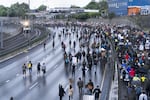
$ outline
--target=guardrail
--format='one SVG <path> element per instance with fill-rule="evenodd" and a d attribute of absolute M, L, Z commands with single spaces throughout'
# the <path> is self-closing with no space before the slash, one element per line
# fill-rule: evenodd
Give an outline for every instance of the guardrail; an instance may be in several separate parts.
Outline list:
<path fill-rule="evenodd" d="M 22 27 L 19 27 L 16 31 L 12 32 L 15 33 L 15 35 L 10 36 L 4 39 L 4 41 L 9 39 L 21 33 L 22 31 Z M 17 33 L 18 34 L 16 34 L 16 33 Z"/>
<path fill-rule="evenodd" d="M 5 46 L 6 44 L 7 46 L 3 49 L 0 50 L 0 58 L 3 59 L 1 58 L 16 51 L 19 51 L 23 49 L 21 48 L 24 48 L 30 45 L 31 46 L 33 46 L 31 45 L 38 41 L 42 40 L 43 38 L 47 37 L 48 30 L 46 30 L 46 28 L 39 26 L 33 26 L 36 28 L 40 29 L 42 32 L 37 38 L 36 34 L 30 34 L 33 36 L 30 36 L 30 40 L 26 39 L 23 35 L 22 32 L 16 36 L 11 38 L 7 40 L 6 40 L 5 44 L 6 42 Z M 8 43 L 11 43 L 11 42 L 15 42 L 12 44 L 16 44 L 15 45 L 11 45 Z M 35 31 L 31 32 L 34 33 L 34 32 Z M 7 44 L 9 44 L 8 46 Z M 30 41 L 30 44 L 29 43 Z"/>
<path fill-rule="evenodd" d="M 115 57 L 114 51 L 115 51 L 110 37 L 107 37 L 107 39 L 111 45 L 112 50 L 111 48 L 112 51 L 111 54 L 112 52 L 112 57 L 110 57 L 109 56 L 108 61 L 105 67 L 105 71 L 103 76 L 104 80 L 102 85 L 101 86 L 102 93 L 101 94 L 100 100 L 109 100 L 109 96 L 112 82 L 114 79 L 113 80 L 114 76 L 115 66 L 115 61 L 114 57 Z"/>

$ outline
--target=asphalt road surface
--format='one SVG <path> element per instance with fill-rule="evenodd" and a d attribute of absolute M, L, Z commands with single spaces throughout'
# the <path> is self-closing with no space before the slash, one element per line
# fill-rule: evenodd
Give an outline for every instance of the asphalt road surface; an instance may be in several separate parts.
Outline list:
<path fill-rule="evenodd" d="M 80 65 L 77 66 L 75 76 L 72 77 L 72 75 L 69 67 L 65 67 L 64 64 L 63 55 L 64 51 L 61 47 L 61 41 L 62 41 L 64 41 L 67 46 L 66 51 L 69 52 L 69 50 L 73 54 L 79 50 L 79 46 L 77 45 L 75 52 L 74 53 L 73 46 L 70 50 L 69 45 L 69 40 L 73 40 L 77 40 L 76 37 L 76 36 L 71 35 L 70 39 L 68 35 L 66 38 L 62 36 L 61 40 L 59 38 L 57 34 L 56 34 L 55 41 L 55 47 L 53 50 L 52 45 L 52 39 L 49 39 L 46 44 L 46 50 L 44 50 L 43 45 L 40 45 L 21 54 L 1 63 L 0 64 L 0 100 L 9 100 L 11 96 L 13 96 L 15 100 L 59 100 L 59 98 L 58 94 L 59 88 L 58 89 L 59 84 L 62 84 L 66 92 L 66 94 L 63 98 L 63 100 L 67 100 L 69 99 L 68 94 L 69 82 L 69 78 L 72 78 L 73 82 L 74 94 L 73 96 L 74 100 L 79 100 L 79 95 L 78 91 L 77 84 L 76 84 L 79 77 L 82 77 L 82 66 Z M 86 72 L 85 83 L 87 83 L 89 79 L 93 79 L 91 80 L 93 81 L 95 86 L 101 84 L 102 78 L 102 74 L 101 69 L 99 64 L 97 71 L 98 74 L 95 75 L 94 72 L 90 73 L 87 69 Z M 22 71 L 22 65 L 31 60 L 33 64 L 32 76 L 31 74 L 30 76 L 27 69 L 27 76 L 23 78 Z M 39 77 L 37 74 L 37 63 L 39 62 L 42 64 L 44 61 L 46 64 L 46 69 L 47 71 L 45 76 L 44 77 L 42 71 Z M 60 28 L 58 29 L 52 29 L 53 33 L 57 33 L 58 33 L 63 30 Z M 76 41 L 76 45 L 77 43 L 78 45 L 78 41 Z"/>

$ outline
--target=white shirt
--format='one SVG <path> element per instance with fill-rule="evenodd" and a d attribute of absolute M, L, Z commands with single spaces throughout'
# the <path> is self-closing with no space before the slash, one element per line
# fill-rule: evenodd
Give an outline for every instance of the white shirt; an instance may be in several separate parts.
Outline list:
<path fill-rule="evenodd" d="M 141 44 L 139 47 L 139 50 L 142 51 L 144 50 L 144 45 Z"/>
<path fill-rule="evenodd" d="M 147 98 L 147 95 L 142 93 L 141 93 L 139 97 L 139 100 L 149 100 Z M 143 98 L 144 98 L 145 99 L 143 99 Z"/>

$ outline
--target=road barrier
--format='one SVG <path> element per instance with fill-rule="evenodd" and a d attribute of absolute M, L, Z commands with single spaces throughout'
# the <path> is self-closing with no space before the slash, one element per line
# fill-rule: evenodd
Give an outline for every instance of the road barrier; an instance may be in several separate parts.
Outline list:
<path fill-rule="evenodd" d="M 46 28 L 39 26 L 33 26 L 36 28 L 40 30 L 42 34 L 41 34 L 37 37 L 35 33 L 34 32 L 36 31 L 33 31 L 31 32 L 35 34 L 31 34 L 30 39 L 30 40 L 25 38 L 24 34 L 23 34 L 21 30 L 21 33 L 15 36 L 4 41 L 4 47 L 5 45 L 4 49 L 1 49 L 0 52 L 0 60 L 3 60 L 3 58 L 7 57 L 8 54 L 9 56 L 15 54 L 19 52 L 23 52 L 24 51 L 23 48 L 25 49 L 26 47 L 33 46 L 31 45 L 47 37 L 48 33 L 48 29 L 47 31 Z"/>

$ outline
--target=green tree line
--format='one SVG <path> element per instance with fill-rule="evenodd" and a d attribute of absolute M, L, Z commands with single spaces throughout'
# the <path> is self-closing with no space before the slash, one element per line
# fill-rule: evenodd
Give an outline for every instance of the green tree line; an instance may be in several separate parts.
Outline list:
<path fill-rule="evenodd" d="M 26 12 L 30 11 L 29 10 L 29 6 L 28 5 L 24 3 L 20 4 L 18 3 L 16 3 L 14 4 L 9 7 L 7 7 L 0 5 L 0 16 L 5 16 L 14 17 L 19 16 L 17 17 L 21 16 L 24 16 Z"/>
<path fill-rule="evenodd" d="M 11 7 L 6 7 L 2 5 L 0 5 L 0 16 L 4 16 L 15 17 L 21 17 L 25 16 L 26 13 L 30 11 L 29 6 L 28 4 L 24 3 L 18 4 L 20 3 L 16 3 L 10 6 Z M 41 5 L 40 7 L 35 10 L 38 11 L 42 11 L 46 10 L 46 6 L 45 5 Z"/>

